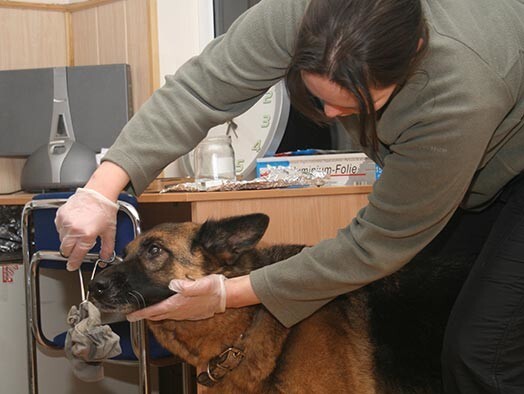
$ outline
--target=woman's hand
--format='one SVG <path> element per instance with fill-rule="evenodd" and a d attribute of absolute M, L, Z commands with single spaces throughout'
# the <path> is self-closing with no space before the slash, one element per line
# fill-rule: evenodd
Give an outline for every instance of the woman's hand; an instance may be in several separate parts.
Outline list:
<path fill-rule="evenodd" d="M 114 251 L 118 205 L 101 194 L 91 189 L 80 188 L 57 211 L 55 222 L 61 243 L 59 252 L 68 258 L 67 269 L 71 271 L 79 268 L 84 257 L 95 244 L 98 235 L 101 239 L 101 245 L 100 258 L 109 259 Z"/>
<path fill-rule="evenodd" d="M 106 260 L 111 258 L 114 250 L 116 227 L 116 218 L 118 207 L 115 202 L 120 192 L 130 180 L 126 172 L 120 167 L 112 162 L 106 161 L 99 166 L 83 189 L 77 189 L 76 193 L 68 199 L 67 203 L 58 209 L 55 222 L 61 243 L 60 250 L 63 255 L 68 257 L 67 269 L 71 271 L 79 268 L 87 252 L 94 246 L 97 236 L 101 236 L 101 246 L 100 257 Z"/>
<path fill-rule="evenodd" d="M 170 282 L 169 288 L 178 293 L 155 305 L 150 306 L 127 315 L 127 319 L 132 322 L 144 319 L 156 321 L 168 319 L 175 320 L 199 320 L 209 318 L 213 316 L 217 313 L 223 313 L 226 308 L 226 290 L 225 283 L 227 279 L 222 275 L 214 274 L 197 279 L 195 281 L 175 279 Z"/>

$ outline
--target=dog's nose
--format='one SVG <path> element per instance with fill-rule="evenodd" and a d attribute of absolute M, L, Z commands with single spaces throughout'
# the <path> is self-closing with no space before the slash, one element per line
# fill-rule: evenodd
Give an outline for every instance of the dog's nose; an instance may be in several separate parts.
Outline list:
<path fill-rule="evenodd" d="M 101 277 L 90 282 L 88 286 L 89 292 L 95 297 L 99 297 L 103 296 L 105 292 L 109 289 L 110 285 L 110 280 L 105 278 Z"/>

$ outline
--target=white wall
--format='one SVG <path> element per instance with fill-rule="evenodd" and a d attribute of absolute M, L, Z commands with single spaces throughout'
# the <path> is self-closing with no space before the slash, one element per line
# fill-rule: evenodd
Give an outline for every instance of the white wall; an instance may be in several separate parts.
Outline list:
<path fill-rule="evenodd" d="M 0 283 L 0 388 L 0 393 L 27 393 L 26 342 L 25 319 L 25 305 L 23 268 L 19 267 L 14 274 L 13 280 L 11 283 L 2 276 Z M 3 275 L 5 268 L 1 268 Z"/>
<path fill-rule="evenodd" d="M 190 58 L 198 54 L 213 37 L 213 21 L 212 0 L 157 0 L 158 36 L 159 42 L 160 86 L 163 85 L 165 75 L 173 74 L 185 62 Z"/>
<path fill-rule="evenodd" d="M 205 46 L 214 36 L 212 0 L 157 0 L 157 11 L 158 27 L 160 79 L 159 86 L 163 86 L 166 75 L 174 74 L 180 66 L 193 56 L 198 55 Z M 162 171 L 165 177 L 185 175 L 184 171 L 180 171 L 176 164 L 170 164 Z"/>

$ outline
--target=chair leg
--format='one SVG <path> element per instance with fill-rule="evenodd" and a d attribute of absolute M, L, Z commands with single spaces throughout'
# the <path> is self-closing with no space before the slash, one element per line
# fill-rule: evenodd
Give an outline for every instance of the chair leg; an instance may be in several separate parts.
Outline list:
<path fill-rule="evenodd" d="M 146 322 L 143 320 L 132 324 L 136 324 L 137 334 L 138 347 L 139 377 L 139 394 L 151 394 L 151 386 L 149 366 L 149 344 L 147 332 Z"/>
<path fill-rule="evenodd" d="M 194 394 L 196 391 L 196 377 L 194 368 L 190 365 L 184 362 L 182 364 L 182 394 Z"/>
<path fill-rule="evenodd" d="M 31 271 L 29 266 L 30 256 L 29 217 L 32 210 L 30 204 L 26 204 L 23 210 L 21 219 L 22 229 L 22 243 L 23 263 L 24 267 L 26 320 L 27 355 L 28 390 L 29 394 L 38 394 L 37 360 L 37 353 L 36 340 L 33 334 L 32 327 L 33 315 L 32 306 L 32 295 L 30 285 L 29 287 Z"/>
<path fill-rule="evenodd" d="M 29 394 L 38 394 L 38 388 L 37 365 L 37 353 L 36 342 L 32 333 L 31 327 L 27 327 L 27 357 L 28 365 L 27 363 L 28 373 L 28 389 Z"/>
<path fill-rule="evenodd" d="M 38 394 L 37 358 L 37 351 L 36 340 L 32 331 L 33 313 L 31 287 L 28 285 L 30 272 L 25 265 L 26 270 L 25 274 L 26 282 L 25 296 L 26 300 L 26 325 L 27 347 L 27 361 L 28 383 L 29 394 Z"/>

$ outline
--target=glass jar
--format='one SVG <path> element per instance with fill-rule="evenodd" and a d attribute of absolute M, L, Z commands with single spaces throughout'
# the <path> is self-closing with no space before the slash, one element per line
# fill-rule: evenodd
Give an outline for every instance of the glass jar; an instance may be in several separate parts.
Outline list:
<path fill-rule="evenodd" d="M 234 151 L 231 142 L 231 137 L 226 135 L 220 136 L 210 136 L 201 141 L 199 145 L 195 148 L 194 155 L 194 164 L 195 182 L 200 190 L 206 190 L 210 187 L 219 185 L 226 181 L 232 181 L 236 180 Z"/>

